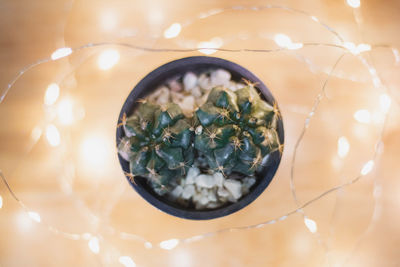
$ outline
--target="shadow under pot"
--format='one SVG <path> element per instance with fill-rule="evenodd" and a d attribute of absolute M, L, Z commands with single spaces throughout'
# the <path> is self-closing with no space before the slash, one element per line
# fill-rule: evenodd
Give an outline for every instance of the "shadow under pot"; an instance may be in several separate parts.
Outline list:
<path fill-rule="evenodd" d="M 197 56 L 179 59 L 161 66 L 151 72 L 136 85 L 127 98 L 119 115 L 116 135 L 119 162 L 130 184 L 147 202 L 168 214 L 187 219 L 204 220 L 217 218 L 231 214 L 250 204 L 266 189 L 277 171 L 282 156 L 284 140 L 284 129 L 278 106 L 271 93 L 264 83 L 248 70 L 235 63 L 216 57 Z"/>

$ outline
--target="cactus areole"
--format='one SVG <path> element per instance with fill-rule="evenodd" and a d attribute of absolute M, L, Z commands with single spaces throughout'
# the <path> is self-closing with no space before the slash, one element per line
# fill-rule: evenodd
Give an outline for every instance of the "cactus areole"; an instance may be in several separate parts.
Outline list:
<path fill-rule="evenodd" d="M 119 161 L 127 179 L 135 190 L 152 205 L 169 214 L 188 219 L 211 219 L 225 216 L 239 210 L 254 201 L 268 186 L 276 172 L 282 156 L 284 140 L 284 129 L 278 106 L 270 91 L 255 75 L 239 65 L 223 59 L 212 57 L 199 56 L 179 59 L 161 66 L 150 73 L 138 83 L 129 95 L 123 106 L 118 119 L 117 132 L 117 144 Z M 164 197 L 164 193 L 172 189 L 187 172 L 198 156 L 205 159 L 209 172 L 219 172 L 226 176 L 233 174 L 254 176 L 258 179 L 250 192 L 235 202 L 214 209 L 202 210 L 182 206 Z M 234 81 L 244 80 L 247 84 L 243 88 L 233 91 L 223 86 L 217 86 L 211 89 L 205 102 L 194 111 L 192 117 L 186 117 L 178 105 L 174 103 L 159 105 L 146 101 L 146 96 L 173 76 L 182 75 L 188 71 L 198 73 L 217 68 L 222 68 L 230 72 Z"/>

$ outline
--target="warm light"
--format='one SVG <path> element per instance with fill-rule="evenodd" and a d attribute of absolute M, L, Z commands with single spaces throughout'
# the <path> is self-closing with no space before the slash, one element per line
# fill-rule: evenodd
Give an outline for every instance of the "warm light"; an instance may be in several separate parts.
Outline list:
<path fill-rule="evenodd" d="M 96 237 L 92 237 L 88 242 L 88 246 L 91 251 L 96 254 L 98 254 L 100 250 L 99 241 L 100 240 Z"/>
<path fill-rule="evenodd" d="M 38 141 L 42 134 L 42 130 L 40 126 L 35 126 L 32 130 L 31 134 L 31 138 L 33 142 L 34 142 Z"/>
<path fill-rule="evenodd" d="M 347 153 L 348 154 L 350 147 L 350 145 L 346 137 L 343 136 L 338 139 L 338 150 L 337 152 L 339 157 L 342 158 L 346 157 Z"/>
<path fill-rule="evenodd" d="M 391 100 L 390 96 L 386 94 L 382 94 L 379 99 L 380 103 L 380 107 L 381 109 L 384 113 L 388 112 L 388 111 L 390 108 L 392 100 Z"/>
<path fill-rule="evenodd" d="M 114 49 L 110 49 L 102 52 L 99 56 L 97 61 L 98 67 L 102 70 L 106 70 L 110 69 L 115 65 L 117 64 L 120 58 L 120 55 L 118 51 Z"/>
<path fill-rule="evenodd" d="M 174 23 L 164 31 L 164 37 L 168 39 L 173 38 L 178 36 L 180 32 L 182 27 L 181 26 L 179 23 Z"/>
<path fill-rule="evenodd" d="M 350 7 L 354 8 L 356 8 L 360 7 L 360 0 L 347 0 L 347 3 Z"/>
<path fill-rule="evenodd" d="M 135 267 L 136 265 L 136 264 L 132 259 L 131 257 L 127 256 L 120 256 L 119 258 L 119 262 L 126 267 Z"/>
<path fill-rule="evenodd" d="M 292 44 L 290 37 L 284 34 L 277 34 L 274 36 L 274 40 L 275 42 L 278 46 L 287 48 L 288 47 Z"/>
<path fill-rule="evenodd" d="M 102 136 L 92 135 L 85 138 L 81 144 L 80 150 L 82 159 L 84 163 L 94 166 L 98 166 L 100 167 L 107 163 L 107 157 L 110 153 L 108 145 L 108 139 Z"/>
<path fill-rule="evenodd" d="M 299 49 L 303 47 L 303 44 L 301 43 L 293 43 L 290 37 L 284 34 L 277 34 L 274 36 L 274 40 L 277 45 L 283 48 L 287 48 L 291 50 L 295 50 Z"/>
<path fill-rule="evenodd" d="M 109 10 L 105 10 L 107 11 L 102 12 L 100 17 L 100 21 L 101 25 L 104 30 L 112 30 L 116 27 L 117 23 L 117 16 L 115 12 Z"/>
<path fill-rule="evenodd" d="M 3 199 L 1 195 L 0 196 L 0 210 L 2 208 L 3 204 Z"/>
<path fill-rule="evenodd" d="M 358 53 L 367 52 L 365 51 L 370 51 L 371 49 L 371 45 L 362 43 L 363 44 L 359 44 L 357 47 L 357 49 Z"/>
<path fill-rule="evenodd" d="M 375 161 L 371 160 L 367 162 L 363 167 L 361 171 L 361 175 L 366 175 L 371 172 L 374 166 L 374 162 Z"/>
<path fill-rule="evenodd" d="M 171 240 L 167 240 L 163 241 L 159 244 L 160 248 L 167 250 L 171 250 L 176 247 L 179 243 L 179 240 L 177 239 L 169 239 Z"/>
<path fill-rule="evenodd" d="M 371 119 L 371 116 L 369 111 L 364 109 L 360 109 L 362 110 L 359 110 L 354 113 L 354 117 L 356 121 L 363 123 L 370 123 Z"/>
<path fill-rule="evenodd" d="M 57 113 L 60 123 L 67 125 L 72 124 L 74 120 L 74 114 L 73 109 L 74 103 L 71 98 L 66 98 L 62 100 L 61 100 L 59 104 L 58 103 Z"/>
<path fill-rule="evenodd" d="M 55 126 L 51 124 L 52 125 L 47 126 L 46 131 L 46 137 L 49 144 L 54 147 L 58 146 L 60 143 L 60 134 L 58 130 Z"/>
<path fill-rule="evenodd" d="M 306 217 L 304 218 L 304 222 L 306 226 L 311 233 L 316 233 L 317 231 L 317 225 L 315 221 Z"/>
<path fill-rule="evenodd" d="M 29 212 L 28 213 L 28 214 L 30 218 L 38 223 L 42 222 L 41 221 L 41 218 L 39 214 L 37 212 L 31 211 Z"/>
<path fill-rule="evenodd" d="M 197 47 L 201 53 L 208 55 L 215 53 L 217 51 L 216 48 L 218 48 L 222 46 L 223 42 L 221 38 L 216 37 L 212 39 L 211 40 L 211 41 L 200 42 Z"/>
<path fill-rule="evenodd" d="M 52 61 L 53 60 L 56 60 L 67 56 L 71 54 L 72 53 L 72 49 L 68 47 L 63 47 L 65 48 L 60 48 L 53 52 L 51 56 Z"/>
<path fill-rule="evenodd" d="M 47 88 L 45 93 L 44 100 L 45 105 L 53 105 L 56 101 L 59 96 L 59 93 L 60 89 L 57 83 L 51 83 Z"/>
<path fill-rule="evenodd" d="M 319 21 L 317 17 L 313 16 L 311 16 L 311 19 L 317 22 Z"/>

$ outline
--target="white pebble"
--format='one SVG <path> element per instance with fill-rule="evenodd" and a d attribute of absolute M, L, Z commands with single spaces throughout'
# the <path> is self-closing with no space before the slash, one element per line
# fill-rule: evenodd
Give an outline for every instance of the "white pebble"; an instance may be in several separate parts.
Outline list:
<path fill-rule="evenodd" d="M 183 78 L 183 82 L 185 91 L 191 91 L 197 84 L 197 77 L 193 72 L 189 72 L 185 74 Z"/>
<path fill-rule="evenodd" d="M 214 176 L 210 175 L 200 174 L 195 178 L 195 182 L 197 186 L 197 187 L 204 188 L 211 188 L 215 186 L 215 183 Z"/>
<path fill-rule="evenodd" d="M 186 178 L 186 182 L 184 183 L 189 184 L 194 184 L 195 182 L 195 177 L 199 175 L 200 171 L 199 169 L 195 167 L 191 167 L 188 171 Z"/>
<path fill-rule="evenodd" d="M 194 185 L 186 185 L 184 188 L 183 192 L 182 193 L 182 198 L 185 199 L 190 199 L 195 193 L 195 189 Z"/>
<path fill-rule="evenodd" d="M 207 91 L 212 89 L 212 87 L 210 79 L 207 75 L 203 73 L 203 74 L 200 75 L 198 79 L 198 84 L 203 90 L 207 90 Z"/>
<path fill-rule="evenodd" d="M 176 198 L 180 197 L 183 192 L 183 190 L 182 186 L 178 185 L 178 186 L 173 189 L 175 190 L 172 190 L 171 195 L 175 198 Z"/>
<path fill-rule="evenodd" d="M 195 106 L 195 97 L 193 96 L 185 96 L 182 101 L 178 103 L 184 114 L 188 116 L 192 114 L 194 110 Z"/>
<path fill-rule="evenodd" d="M 218 188 L 218 189 L 217 193 L 219 197 L 223 198 L 227 198 L 229 196 L 229 192 L 224 188 Z"/>
<path fill-rule="evenodd" d="M 178 92 L 182 91 L 182 84 L 176 80 L 170 80 L 168 83 L 169 88 L 170 86 L 171 91 Z"/>
<path fill-rule="evenodd" d="M 247 177 L 243 179 L 242 188 L 242 192 L 243 194 L 247 194 L 250 190 L 251 187 L 255 184 L 256 180 L 256 179 L 251 177 Z"/>
<path fill-rule="evenodd" d="M 214 177 L 215 183 L 218 187 L 222 187 L 223 186 L 224 178 L 222 173 L 218 172 L 216 172 L 215 174 L 214 172 Z"/>
<path fill-rule="evenodd" d="M 207 194 L 208 200 L 214 202 L 218 201 L 217 200 L 216 192 L 213 190 L 209 190 Z"/>
<path fill-rule="evenodd" d="M 233 197 L 236 200 L 240 198 L 242 194 L 241 192 L 241 188 L 242 186 L 240 182 L 236 180 L 230 179 L 226 179 L 224 183 L 224 187 L 228 190 Z"/>
<path fill-rule="evenodd" d="M 197 86 L 195 87 L 191 90 L 192 97 L 193 96 L 197 98 L 199 98 L 203 95 L 201 90 L 200 87 Z"/>
<path fill-rule="evenodd" d="M 156 103 L 160 105 L 167 104 L 169 101 L 170 92 L 167 87 L 163 87 L 160 89 L 160 93 L 158 97 L 157 98 Z"/>
<path fill-rule="evenodd" d="M 210 202 L 207 204 L 207 208 L 213 209 L 218 207 L 222 205 L 222 203 L 214 202 Z"/>
<path fill-rule="evenodd" d="M 231 75 L 228 71 L 221 69 L 217 69 L 211 73 L 211 82 L 212 86 L 228 85 L 231 77 Z"/>

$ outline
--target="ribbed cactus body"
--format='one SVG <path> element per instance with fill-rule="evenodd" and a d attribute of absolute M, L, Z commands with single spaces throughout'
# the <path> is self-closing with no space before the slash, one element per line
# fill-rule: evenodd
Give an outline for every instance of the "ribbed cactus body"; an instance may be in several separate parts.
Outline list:
<path fill-rule="evenodd" d="M 279 138 L 276 129 L 276 123 L 278 114 L 276 109 L 263 100 L 262 100 L 253 86 L 250 85 L 235 92 L 225 88 L 219 87 L 212 89 L 205 104 L 196 111 L 196 115 L 199 125 L 196 129 L 195 144 L 195 148 L 206 157 L 209 167 L 214 170 L 227 173 L 234 172 L 238 172 L 247 175 L 251 175 L 261 166 L 263 158 L 271 152 L 279 149 Z"/>
<path fill-rule="evenodd" d="M 162 107 L 146 102 L 140 103 L 133 115 L 125 119 L 123 125 L 126 137 L 121 140 L 118 149 L 120 154 L 130 162 L 130 170 L 132 175 L 146 177 L 153 183 L 153 186 L 162 188 L 172 183 L 174 179 L 182 177 L 193 163 L 194 158 L 193 137 L 193 129 L 189 120 L 183 114 L 178 105 L 170 103 Z"/>

